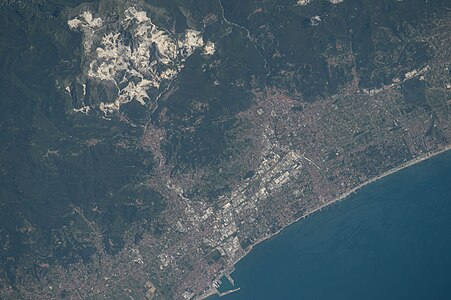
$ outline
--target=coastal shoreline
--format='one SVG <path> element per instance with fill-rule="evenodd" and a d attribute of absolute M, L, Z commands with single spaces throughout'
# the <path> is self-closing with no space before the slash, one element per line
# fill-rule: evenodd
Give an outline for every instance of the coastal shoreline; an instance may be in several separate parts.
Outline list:
<path fill-rule="evenodd" d="M 283 227 L 271 234 L 255 241 L 244 254 L 238 257 L 231 265 L 215 278 L 215 281 L 227 274 L 230 274 L 238 262 L 249 254 L 255 246 L 279 234 L 283 230 L 289 226 L 301 220 L 306 218 L 312 214 L 335 203 L 339 202 L 345 199 L 367 185 L 377 181 L 392 174 L 438 155 L 446 152 L 451 149 L 451 145 L 448 145 L 443 148 L 424 154 L 406 162 L 375 177 L 371 178 L 330 201 L 323 204 L 307 212 L 300 217 L 293 220 L 288 223 Z M 213 287 L 195 299 L 204 300 L 211 296 L 216 295 L 223 296 L 239 290 L 239 288 L 220 294 L 216 288 Z"/>

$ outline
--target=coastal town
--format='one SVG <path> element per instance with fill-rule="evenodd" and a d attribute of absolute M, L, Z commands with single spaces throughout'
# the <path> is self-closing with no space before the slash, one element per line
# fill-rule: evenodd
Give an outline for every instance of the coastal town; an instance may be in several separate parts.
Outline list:
<path fill-rule="evenodd" d="M 54 98 L 40 97 L 41 105 L 29 105 L 36 109 L 27 143 L 23 169 L 16 174 L 0 162 L 0 170 L 5 178 L 18 181 L 20 200 L 5 192 L 11 201 L 0 206 L 7 214 L 19 216 L 0 229 L 1 254 L 4 259 L 0 275 L 0 299 L 205 299 L 212 295 L 234 292 L 241 287 L 233 278 L 234 266 L 258 244 L 272 237 L 288 226 L 347 197 L 365 185 L 413 164 L 450 149 L 451 53 L 451 13 L 441 6 L 428 15 L 411 18 L 412 4 L 394 3 L 402 7 L 390 10 L 383 6 L 374 8 L 380 18 L 387 15 L 394 20 L 377 19 L 370 35 L 360 30 L 366 22 L 357 9 L 361 4 L 348 1 L 294 1 L 276 5 L 268 1 L 249 4 L 244 17 L 225 3 L 153 4 L 137 0 L 130 4 L 117 0 L 106 0 L 67 8 L 53 19 L 58 20 L 59 39 L 76 43 L 74 59 L 61 59 L 55 70 L 75 69 L 58 75 L 52 84 L 56 90 Z M 234 288 L 225 292 L 219 291 L 224 277 Z M 389 30 L 387 26 L 400 16 L 407 19 Z M 8 131 L 15 137 L 17 125 L 11 119 Z M 29 206 L 43 215 L 33 218 L 26 210 Z M 34 206 L 27 204 L 35 195 L 40 202 Z M 59 201 L 51 204 L 46 203 L 56 195 Z M 38 171 L 29 171 L 32 165 L 40 165 Z M 58 99 L 49 104 L 44 99 Z"/>

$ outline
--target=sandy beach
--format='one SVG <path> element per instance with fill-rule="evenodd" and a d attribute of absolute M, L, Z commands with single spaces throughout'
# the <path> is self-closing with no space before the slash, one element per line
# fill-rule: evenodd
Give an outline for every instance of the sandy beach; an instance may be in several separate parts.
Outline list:
<path fill-rule="evenodd" d="M 298 218 L 290 222 L 285 226 L 272 234 L 255 241 L 246 252 L 235 260 L 232 265 L 219 275 L 216 279 L 217 281 L 226 274 L 230 274 L 234 269 L 234 267 L 240 260 L 246 256 L 252 251 L 253 247 L 257 245 L 266 240 L 270 239 L 278 234 L 287 227 L 297 222 L 322 209 L 347 198 L 349 196 L 365 186 L 397 172 L 410 166 L 414 165 L 418 163 L 445 152 L 451 149 L 451 145 L 447 145 L 447 146 L 441 149 L 417 157 L 413 159 L 383 173 L 366 181 L 350 190 L 342 194 L 338 197 L 305 213 L 305 214 Z M 207 291 L 196 299 L 205 299 L 213 295 L 218 294 L 217 289 L 213 287 Z M 225 295 L 233 292 L 239 290 L 239 288 L 222 294 Z"/>

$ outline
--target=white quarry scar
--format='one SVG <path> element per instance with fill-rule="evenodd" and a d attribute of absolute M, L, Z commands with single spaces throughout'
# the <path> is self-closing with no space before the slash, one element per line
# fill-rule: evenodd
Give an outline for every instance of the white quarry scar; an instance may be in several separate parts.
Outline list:
<path fill-rule="evenodd" d="M 95 36 L 105 22 L 99 17 L 94 18 L 91 12 L 87 11 L 75 18 L 68 21 L 69 27 L 74 30 L 81 30 L 84 34 L 84 45 L 85 57 L 91 60 L 86 72 L 88 77 L 99 82 L 106 81 L 111 82 L 117 87 L 118 95 L 114 102 L 107 103 L 101 102 L 98 108 L 106 114 L 110 114 L 119 109 L 121 105 L 134 100 L 143 105 L 147 105 L 151 100 L 148 93 L 153 90 L 158 91 L 163 84 L 173 80 L 182 69 L 186 58 L 192 55 L 196 49 L 203 47 L 204 43 L 201 32 L 189 29 L 178 36 L 174 36 L 165 30 L 156 26 L 147 15 L 145 11 L 138 10 L 134 7 L 130 7 L 124 11 L 124 18 L 120 22 L 121 32 L 126 32 L 130 35 L 126 37 L 120 32 L 104 32 L 95 50 L 92 50 Z M 206 56 L 213 55 L 215 51 L 215 45 L 211 42 L 207 42 L 202 53 Z"/>

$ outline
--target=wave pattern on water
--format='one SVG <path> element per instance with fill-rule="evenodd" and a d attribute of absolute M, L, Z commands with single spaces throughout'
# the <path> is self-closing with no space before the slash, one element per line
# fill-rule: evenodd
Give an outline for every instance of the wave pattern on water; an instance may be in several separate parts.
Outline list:
<path fill-rule="evenodd" d="M 220 299 L 406 299 L 448 299 L 451 278 L 451 153 L 447 152 L 385 178 L 366 187 L 348 199 L 311 216 L 286 229 L 278 236 L 256 247 L 252 253 L 237 264 L 233 277 L 240 290 Z"/>

